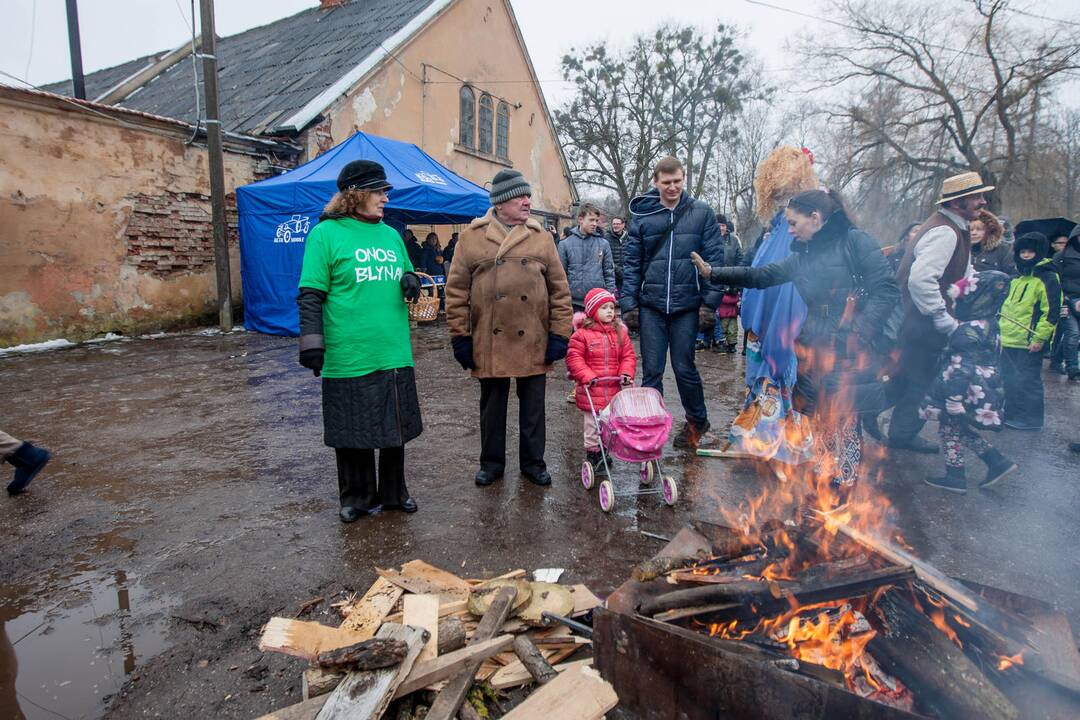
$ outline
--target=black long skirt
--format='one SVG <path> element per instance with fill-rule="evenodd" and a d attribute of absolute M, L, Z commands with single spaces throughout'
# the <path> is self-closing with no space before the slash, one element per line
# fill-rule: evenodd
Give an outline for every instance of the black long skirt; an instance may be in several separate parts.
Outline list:
<path fill-rule="evenodd" d="M 330 447 L 367 449 L 399 447 L 420 435 L 423 429 L 413 367 L 403 367 L 350 378 L 322 378 L 322 397 L 325 444 Z"/>

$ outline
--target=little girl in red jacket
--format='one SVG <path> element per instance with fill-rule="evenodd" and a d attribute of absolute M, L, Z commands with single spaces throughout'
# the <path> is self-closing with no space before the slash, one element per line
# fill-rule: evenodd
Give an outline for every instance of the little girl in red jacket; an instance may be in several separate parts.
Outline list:
<path fill-rule="evenodd" d="M 600 444 L 589 402 L 591 396 L 593 409 L 598 413 L 607 406 L 621 387 L 631 385 L 636 371 L 636 359 L 627 329 L 615 316 L 615 298 L 607 289 L 595 288 L 587 293 L 584 300 L 584 315 L 577 313 L 574 318 L 575 331 L 570 339 L 566 362 L 570 375 L 576 382 L 576 406 L 583 411 L 584 425 L 584 446 L 588 460 L 599 474 L 605 470 L 601 459 Z M 618 381 L 597 382 L 597 378 L 616 377 Z"/>

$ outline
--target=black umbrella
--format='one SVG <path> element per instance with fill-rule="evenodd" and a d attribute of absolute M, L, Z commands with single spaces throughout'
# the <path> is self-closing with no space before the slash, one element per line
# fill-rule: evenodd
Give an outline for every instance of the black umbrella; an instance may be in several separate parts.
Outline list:
<path fill-rule="evenodd" d="M 1029 232 L 1038 232 L 1044 234 L 1051 242 L 1055 237 L 1062 236 L 1068 237 L 1077 223 L 1067 218 L 1057 217 L 1021 221 L 1014 227 L 1014 233 L 1017 238 Z"/>

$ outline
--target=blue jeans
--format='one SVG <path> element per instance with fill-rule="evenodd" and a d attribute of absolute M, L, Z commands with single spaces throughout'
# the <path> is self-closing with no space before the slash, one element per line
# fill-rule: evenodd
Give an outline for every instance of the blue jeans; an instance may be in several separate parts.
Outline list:
<path fill-rule="evenodd" d="M 699 324 L 697 309 L 669 315 L 648 307 L 639 307 L 640 339 L 643 373 L 642 386 L 655 388 L 663 395 L 663 380 L 669 348 L 677 386 L 686 419 L 700 426 L 706 422 L 707 418 L 702 381 L 695 364 L 694 346 Z"/>

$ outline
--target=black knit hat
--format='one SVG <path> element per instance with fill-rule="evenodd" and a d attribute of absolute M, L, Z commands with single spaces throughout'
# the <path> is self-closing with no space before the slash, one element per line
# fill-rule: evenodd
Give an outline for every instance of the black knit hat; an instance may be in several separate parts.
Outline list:
<path fill-rule="evenodd" d="M 494 206 L 518 196 L 531 196 L 531 187 L 520 172 L 513 170 L 505 169 L 498 172 L 492 181 L 489 193 L 490 201 Z"/>
<path fill-rule="evenodd" d="M 391 190 L 392 186 L 387 181 L 383 166 L 376 162 L 368 160 L 361 159 L 349 162 L 340 171 L 336 182 L 337 188 L 341 191 L 349 189 L 373 191 L 378 190 Z"/>

